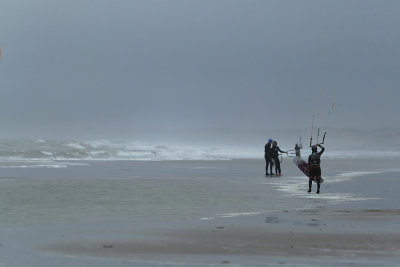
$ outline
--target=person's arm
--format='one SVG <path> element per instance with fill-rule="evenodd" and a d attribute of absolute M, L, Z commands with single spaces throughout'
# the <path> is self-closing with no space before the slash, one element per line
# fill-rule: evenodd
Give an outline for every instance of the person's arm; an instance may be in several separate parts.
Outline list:
<path fill-rule="evenodd" d="M 287 155 L 288 152 L 283 151 L 278 147 L 277 146 L 278 151 L 282 153 L 286 153 Z"/>
<path fill-rule="evenodd" d="M 321 149 L 322 150 L 318 153 L 321 157 L 322 154 L 325 150 L 325 148 L 321 145 L 320 144 L 318 145 Z"/>

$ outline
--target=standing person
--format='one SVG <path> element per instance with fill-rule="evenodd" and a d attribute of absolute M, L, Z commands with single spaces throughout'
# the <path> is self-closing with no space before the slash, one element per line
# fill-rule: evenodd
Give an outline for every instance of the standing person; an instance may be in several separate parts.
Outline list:
<path fill-rule="evenodd" d="M 277 152 L 285 153 L 287 154 L 288 152 L 283 151 L 277 146 L 277 142 L 275 141 L 273 141 L 271 151 L 271 156 L 275 164 L 276 175 L 279 176 L 281 176 L 281 170 L 280 166 L 279 153 Z"/>
<path fill-rule="evenodd" d="M 273 164 L 271 156 L 271 145 L 273 141 L 272 139 L 269 139 L 266 145 L 265 146 L 265 155 L 264 155 L 266 163 L 266 167 L 265 168 L 266 172 L 266 176 L 269 175 L 268 170 L 269 165 L 270 167 L 270 172 L 272 176 L 272 170 Z"/>
<path fill-rule="evenodd" d="M 326 149 L 319 144 L 317 145 L 312 146 L 312 154 L 309 156 L 308 161 L 309 166 L 310 170 L 309 183 L 309 188 L 308 193 L 312 192 L 311 191 L 312 185 L 312 179 L 315 177 L 317 181 L 317 189 L 316 193 L 319 194 L 320 192 L 320 185 L 321 173 L 320 162 L 320 158 L 322 154 L 325 150 Z M 318 152 L 317 146 L 321 148 L 321 152 Z"/>
<path fill-rule="evenodd" d="M 300 145 L 296 143 L 295 148 L 295 153 L 296 157 L 300 157 L 299 158 L 301 157 L 301 153 L 300 150 L 302 149 L 302 145 Z"/>

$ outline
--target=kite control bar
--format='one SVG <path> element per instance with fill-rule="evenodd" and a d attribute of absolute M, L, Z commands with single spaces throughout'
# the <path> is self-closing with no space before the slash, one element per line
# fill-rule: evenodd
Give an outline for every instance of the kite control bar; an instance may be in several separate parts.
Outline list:
<path fill-rule="evenodd" d="M 323 139 L 321 143 L 319 144 L 324 144 L 326 133 L 326 131 L 323 136 Z"/>
<path fill-rule="evenodd" d="M 294 151 L 296 150 L 289 150 L 286 152 L 288 152 L 287 156 L 290 157 L 294 157 L 295 153 Z"/>
<path fill-rule="evenodd" d="M 320 145 L 324 144 L 325 139 L 326 135 L 326 132 L 324 133 L 323 138 L 321 143 L 318 143 L 318 139 L 320 134 L 320 128 L 318 128 L 317 140 L 317 144 L 314 145 Z M 310 147 L 314 146 L 312 144 L 312 140 L 313 138 L 311 134 L 310 141 Z"/>

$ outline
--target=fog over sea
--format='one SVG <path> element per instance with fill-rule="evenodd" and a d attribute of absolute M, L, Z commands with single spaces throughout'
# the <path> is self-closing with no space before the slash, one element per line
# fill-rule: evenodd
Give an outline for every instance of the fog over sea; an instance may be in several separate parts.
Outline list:
<path fill-rule="evenodd" d="M 175 266 L 397 266 L 400 261 L 399 195 L 400 125 L 400 67 L 400 0 L 346 0 L 327 1 L 323 0 L 189 0 L 0 0 L 0 267 L 138 266 L 142 267 Z M 324 153 L 321 160 L 323 182 L 320 195 L 316 193 L 316 184 L 308 194 L 308 179 L 292 161 L 294 145 L 300 142 L 303 146 L 302 155 L 305 160 L 310 152 L 310 135 L 314 144 L 321 142 L 325 131 Z M 291 153 L 282 156 L 282 176 L 265 176 L 264 145 L 271 137 L 281 149 Z"/>
<path fill-rule="evenodd" d="M 73 138 L 57 139 L 0 138 L 0 161 L 36 161 L 39 167 L 42 162 L 69 160 L 145 160 L 149 161 L 180 160 L 219 160 L 242 159 L 262 159 L 264 146 L 267 140 L 271 138 L 278 141 L 278 145 L 284 150 L 293 150 L 294 144 L 299 142 L 301 136 L 305 154 L 309 153 L 309 135 L 306 130 L 293 129 L 280 132 L 276 130 L 255 131 L 251 131 L 215 130 L 200 131 L 182 134 L 178 133 L 160 139 L 148 137 L 136 138 L 140 140 L 104 139 L 89 138 L 85 140 Z M 327 129 L 325 144 L 327 151 L 325 156 L 329 158 L 388 158 L 400 156 L 400 130 L 392 128 L 365 130 L 345 129 Z M 321 130 L 319 141 L 321 142 L 324 131 Z M 317 142 L 316 132 L 314 134 L 313 144 Z M 52 167 L 65 165 L 55 163 Z"/>

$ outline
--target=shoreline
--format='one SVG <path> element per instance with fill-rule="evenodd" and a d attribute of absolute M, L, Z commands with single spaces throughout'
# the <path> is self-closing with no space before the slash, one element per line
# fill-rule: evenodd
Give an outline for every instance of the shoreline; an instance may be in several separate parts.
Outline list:
<path fill-rule="evenodd" d="M 165 226 L 159 224 L 146 228 L 134 227 L 132 232 L 131 226 L 111 225 L 102 227 L 108 228 L 108 234 L 113 231 L 130 232 L 122 238 L 106 238 L 99 236 L 94 236 L 95 240 L 83 239 L 76 241 L 49 243 L 36 248 L 43 251 L 60 255 L 115 260 L 125 260 L 151 262 L 155 260 L 160 264 L 167 261 L 172 265 L 177 264 L 217 264 L 223 262 L 215 262 L 215 257 L 224 259 L 230 263 L 236 263 L 240 266 L 253 265 L 254 256 L 259 263 L 275 257 L 288 263 L 300 263 L 304 261 L 313 266 L 318 266 L 317 262 L 322 262 L 328 266 L 336 266 L 338 260 L 348 264 L 358 264 L 378 262 L 385 262 L 385 266 L 396 266 L 396 262 L 400 259 L 400 231 L 382 231 L 370 225 L 390 222 L 393 228 L 396 227 L 400 210 L 338 210 L 332 211 L 306 210 L 295 212 L 284 212 L 272 214 L 220 219 L 204 222 L 189 222 Z"/>
<path fill-rule="evenodd" d="M 3 266 L 73 266 L 72 262 L 82 266 L 124 266 L 128 263 L 144 266 L 211 266 L 228 263 L 237 266 L 273 266 L 285 264 L 289 265 L 326 266 L 348 265 L 359 266 L 382 264 L 395 267 L 400 259 L 400 230 L 398 226 L 400 211 L 396 206 L 399 197 L 396 190 L 400 173 L 397 167 L 397 161 L 387 160 L 369 165 L 363 160 L 337 160 L 325 159 L 323 163 L 324 182 L 321 195 L 306 193 L 307 180 L 291 161 L 283 160 L 283 177 L 264 177 L 263 160 L 151 162 L 100 162 L 87 165 L 75 165 L 60 169 L 5 169 L 1 183 L 2 189 L 9 187 L 13 195 L 24 196 L 24 192 L 37 192 L 30 197 L 43 196 L 41 189 L 48 187 L 55 191 L 53 201 L 36 199 L 37 203 L 27 209 L 18 210 L 19 197 L 13 202 L 2 202 L 3 207 L 20 213 L 13 223 L 0 223 L 0 253 L 4 254 L 0 262 Z M 42 217 L 32 218 L 23 216 L 33 216 L 32 209 L 47 211 L 61 218 Z M 65 190 L 72 198 L 70 203 L 63 208 L 63 202 L 53 204 Z M 136 197 L 136 193 L 143 193 L 140 199 Z M 23 259 L 19 257 L 20 253 L 26 255 Z M 130 206 L 137 204 L 139 209 Z M 143 209 L 144 203 L 148 209 Z"/>

